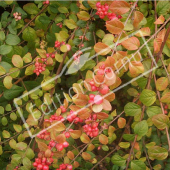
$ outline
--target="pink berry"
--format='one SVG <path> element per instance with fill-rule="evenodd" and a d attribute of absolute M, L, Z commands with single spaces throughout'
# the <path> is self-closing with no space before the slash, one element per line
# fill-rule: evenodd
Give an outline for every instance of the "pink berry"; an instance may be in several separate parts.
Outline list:
<path fill-rule="evenodd" d="M 49 166 L 45 165 L 43 166 L 43 170 L 49 170 Z"/>
<path fill-rule="evenodd" d="M 63 144 L 63 148 L 64 146 L 65 148 L 69 146 L 69 143 L 68 142 L 64 142 Z"/>
<path fill-rule="evenodd" d="M 100 104 L 104 101 L 103 100 L 102 96 L 98 95 L 97 94 L 94 98 L 94 103 L 96 104 Z"/>
<path fill-rule="evenodd" d="M 69 138 L 70 137 L 70 133 L 68 132 L 66 132 L 65 135 L 66 138 Z"/>
<path fill-rule="evenodd" d="M 89 97 L 92 101 L 93 100 L 95 96 L 94 94 L 90 94 Z"/>

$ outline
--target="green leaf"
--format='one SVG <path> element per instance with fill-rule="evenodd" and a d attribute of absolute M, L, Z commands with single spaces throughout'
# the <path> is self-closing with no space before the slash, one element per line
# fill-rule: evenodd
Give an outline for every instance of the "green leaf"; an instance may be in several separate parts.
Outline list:
<path fill-rule="evenodd" d="M 23 150 L 27 148 L 27 144 L 23 142 L 20 142 L 16 144 L 16 149 L 21 150 Z"/>
<path fill-rule="evenodd" d="M 152 146 L 154 147 L 150 147 L 148 150 L 148 154 L 150 159 L 152 160 L 156 159 L 159 160 L 163 160 L 167 158 L 168 154 L 167 148 L 166 150 L 165 148 L 158 146 Z"/>
<path fill-rule="evenodd" d="M 10 118 L 14 121 L 17 119 L 17 115 L 13 112 L 10 114 Z"/>
<path fill-rule="evenodd" d="M 131 163 L 131 169 L 134 170 L 146 170 L 146 166 L 145 163 L 139 160 L 132 160 Z"/>
<path fill-rule="evenodd" d="M 12 60 L 12 62 L 15 67 L 20 68 L 23 66 L 23 59 L 18 55 L 13 55 Z"/>
<path fill-rule="evenodd" d="M 113 45 L 114 36 L 111 34 L 106 34 L 102 40 L 103 43 L 109 46 L 112 45 Z"/>
<path fill-rule="evenodd" d="M 31 148 L 28 148 L 26 152 L 26 156 L 30 159 L 33 159 L 35 156 L 35 154 Z"/>
<path fill-rule="evenodd" d="M 31 165 L 32 165 L 31 161 L 26 157 L 24 157 L 23 161 L 23 165 L 27 168 L 25 169 L 31 169 Z"/>
<path fill-rule="evenodd" d="M 1 156 L 3 152 L 2 147 L 0 144 L 0 154 Z"/>
<path fill-rule="evenodd" d="M 97 64 L 96 63 L 94 60 L 90 60 L 86 62 L 85 65 L 79 70 L 83 71 L 88 69 L 89 70 L 93 68 L 95 68 L 93 67 Z"/>
<path fill-rule="evenodd" d="M 123 136 L 123 140 L 124 139 L 127 141 L 134 141 L 135 135 L 136 134 L 124 134 Z"/>
<path fill-rule="evenodd" d="M 71 11 L 77 13 L 79 10 L 78 6 L 77 5 L 77 4 L 72 2 L 70 5 L 70 7 Z"/>
<path fill-rule="evenodd" d="M 121 166 L 125 165 L 126 161 L 126 159 L 125 159 L 119 155 L 117 154 L 116 154 L 112 156 L 111 159 L 112 163 L 116 165 Z"/>
<path fill-rule="evenodd" d="M 24 91 L 24 88 L 20 87 L 16 85 L 12 85 L 14 86 L 10 89 L 5 91 L 4 94 L 4 98 L 8 100 L 12 100 L 14 98 L 18 97 L 18 95 L 22 94 L 20 93 Z"/>
<path fill-rule="evenodd" d="M 0 114 L 4 114 L 4 109 L 1 105 L 0 108 Z"/>
<path fill-rule="evenodd" d="M 16 132 L 18 132 L 18 133 L 22 131 L 22 129 L 21 125 L 13 124 L 13 126 Z"/>
<path fill-rule="evenodd" d="M 166 1 L 160 1 L 157 3 L 156 10 L 159 16 L 160 15 L 166 15 L 170 8 L 170 2 L 168 0 Z"/>
<path fill-rule="evenodd" d="M 65 25 L 70 29 L 74 29 L 78 26 L 77 25 L 73 19 L 66 19 L 64 22 Z"/>
<path fill-rule="evenodd" d="M 156 100 L 156 93 L 154 91 L 146 89 L 144 89 L 140 95 L 140 98 L 139 98 L 142 103 L 147 106 L 151 106 Z"/>
<path fill-rule="evenodd" d="M 55 58 L 58 62 L 62 62 L 63 60 L 63 56 L 57 53 L 55 54 Z"/>
<path fill-rule="evenodd" d="M 29 63 L 33 60 L 32 59 L 31 53 L 27 53 L 23 58 L 23 60 L 25 63 Z"/>
<path fill-rule="evenodd" d="M 35 65 L 31 65 L 27 67 L 25 71 L 25 75 L 30 75 L 34 74 Z"/>
<path fill-rule="evenodd" d="M 1 41 L 5 40 L 5 35 L 4 31 L 0 31 L 0 41 Z"/>
<path fill-rule="evenodd" d="M 67 8 L 65 7 L 59 7 L 58 10 L 60 13 L 68 13 L 69 12 Z"/>
<path fill-rule="evenodd" d="M 12 83 L 12 77 L 10 76 L 6 76 L 3 81 L 4 86 L 8 89 L 11 89 L 13 84 Z"/>
<path fill-rule="evenodd" d="M 147 112 L 148 117 L 152 118 L 153 116 L 161 113 L 162 112 L 160 107 L 156 106 L 151 106 L 146 109 L 146 114 Z"/>
<path fill-rule="evenodd" d="M 34 42 L 37 37 L 36 32 L 33 28 L 29 27 L 28 27 L 23 31 L 23 35 L 22 36 L 25 41 L 32 42 L 30 41 Z"/>
<path fill-rule="evenodd" d="M 10 133 L 8 131 L 4 130 L 3 130 L 2 134 L 4 138 L 10 138 Z"/>
<path fill-rule="evenodd" d="M 102 30 L 100 29 L 96 31 L 96 35 L 100 38 L 103 39 L 104 35 L 105 37 L 105 32 Z"/>
<path fill-rule="evenodd" d="M 107 145 L 103 145 L 102 148 L 102 150 L 107 151 L 109 151 L 109 147 Z"/>
<path fill-rule="evenodd" d="M 138 105 L 132 102 L 129 102 L 129 103 L 125 105 L 124 109 L 125 113 L 129 116 L 135 116 L 137 114 L 141 113 L 141 107 Z"/>
<path fill-rule="evenodd" d="M 120 142 L 119 145 L 121 148 L 125 148 L 125 149 L 130 147 L 130 143 L 128 142 Z"/>
<path fill-rule="evenodd" d="M 9 45 L 16 45 L 20 43 L 20 39 L 17 35 L 9 34 L 8 34 L 6 38 L 6 41 L 5 42 Z"/>
<path fill-rule="evenodd" d="M 138 136 L 143 136 L 147 134 L 148 130 L 148 125 L 146 120 L 142 120 L 144 121 L 139 122 L 135 125 L 134 130 L 135 134 L 140 135 Z"/>
<path fill-rule="evenodd" d="M 4 75 L 6 72 L 6 71 L 1 65 L 0 67 L 0 75 Z"/>
<path fill-rule="evenodd" d="M 159 129 L 162 130 L 160 129 L 165 129 L 167 126 L 168 128 L 169 118 L 167 115 L 159 114 L 158 114 L 154 116 L 153 115 L 152 120 L 153 124 Z"/>
<path fill-rule="evenodd" d="M 37 14 L 39 11 L 38 7 L 33 3 L 27 3 L 27 4 L 23 6 L 23 9 L 29 14 Z"/>
<path fill-rule="evenodd" d="M 5 55 L 11 52 L 12 50 L 12 46 L 8 45 L 1 45 L 0 48 L 0 53 L 1 55 Z"/>
<path fill-rule="evenodd" d="M 8 124 L 8 121 L 6 117 L 3 117 L 1 120 L 2 125 L 5 126 Z"/>

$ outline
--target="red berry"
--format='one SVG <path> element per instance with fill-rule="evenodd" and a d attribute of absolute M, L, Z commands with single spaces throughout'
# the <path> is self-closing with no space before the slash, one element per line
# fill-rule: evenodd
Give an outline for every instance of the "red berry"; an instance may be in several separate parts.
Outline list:
<path fill-rule="evenodd" d="M 68 142 L 64 142 L 63 145 L 63 147 L 68 147 L 69 145 L 69 143 Z"/>
<path fill-rule="evenodd" d="M 43 166 L 43 170 L 49 170 L 49 166 L 45 165 Z"/>
<path fill-rule="evenodd" d="M 33 165 L 35 167 L 37 167 L 38 163 L 37 165 L 37 162 L 34 162 Z"/>
<path fill-rule="evenodd" d="M 58 151 L 62 151 L 64 148 L 62 144 L 57 144 L 56 147 L 58 150 Z"/>
<path fill-rule="evenodd" d="M 66 132 L 65 135 L 66 138 L 69 138 L 70 137 L 70 133 L 68 132 Z"/>
<path fill-rule="evenodd" d="M 43 167 L 43 165 L 42 164 L 38 164 L 37 169 L 41 170 Z"/>
<path fill-rule="evenodd" d="M 109 91 L 109 87 L 106 85 L 104 84 L 100 86 L 99 91 L 100 93 L 104 95 L 108 93 Z"/>

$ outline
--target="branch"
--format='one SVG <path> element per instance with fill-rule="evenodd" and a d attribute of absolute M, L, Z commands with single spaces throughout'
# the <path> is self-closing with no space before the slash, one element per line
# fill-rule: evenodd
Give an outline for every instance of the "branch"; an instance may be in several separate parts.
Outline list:
<path fill-rule="evenodd" d="M 29 25 L 29 24 L 37 18 L 49 5 L 46 5 L 37 15 L 28 22 L 18 34 L 18 37 Z"/>

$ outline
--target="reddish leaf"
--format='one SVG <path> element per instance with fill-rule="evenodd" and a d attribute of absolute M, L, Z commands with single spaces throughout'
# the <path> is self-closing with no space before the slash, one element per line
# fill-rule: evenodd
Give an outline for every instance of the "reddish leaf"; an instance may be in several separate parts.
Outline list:
<path fill-rule="evenodd" d="M 137 50 L 139 48 L 140 44 L 139 40 L 137 39 L 139 38 L 134 37 L 130 37 L 132 38 L 129 38 L 125 40 L 121 43 L 126 49 L 131 50 Z"/>
<path fill-rule="evenodd" d="M 124 1 L 113 1 L 109 8 L 112 12 L 118 14 L 116 15 L 121 15 L 128 12 L 130 10 L 130 6 L 129 3 L 128 3 Z"/>
<path fill-rule="evenodd" d="M 78 117 L 82 119 L 86 119 L 89 118 L 90 114 L 92 111 L 90 109 L 86 108 L 81 108 L 78 112 Z"/>
<path fill-rule="evenodd" d="M 106 85 L 110 86 L 114 84 L 116 81 L 116 74 L 112 71 L 108 73 L 105 75 L 105 81 L 104 81 Z"/>
<path fill-rule="evenodd" d="M 41 151 L 45 151 L 49 148 L 48 147 L 44 142 L 38 141 L 37 140 L 38 146 L 38 147 L 40 150 Z"/>
<path fill-rule="evenodd" d="M 144 17 L 142 13 L 138 11 L 135 11 L 134 16 L 134 20 L 133 24 L 135 28 L 137 28 L 139 24 L 143 19 Z"/>
<path fill-rule="evenodd" d="M 111 48 L 105 44 L 100 42 L 99 41 L 96 45 L 95 43 L 94 49 L 96 52 L 97 53 L 99 54 L 97 55 L 107 55 L 111 50 Z"/>
<path fill-rule="evenodd" d="M 138 61 L 132 61 L 129 65 L 129 69 L 132 77 L 135 77 L 144 72 L 144 67 L 142 63 Z"/>
<path fill-rule="evenodd" d="M 67 157 L 72 160 L 74 159 L 74 155 L 73 152 L 69 151 L 67 153 Z"/>
<path fill-rule="evenodd" d="M 149 27 L 144 27 L 146 28 L 141 28 L 135 35 L 139 37 L 150 36 L 150 32 L 151 34 L 150 29 Z"/>
<path fill-rule="evenodd" d="M 165 19 L 162 14 L 154 23 L 155 24 L 163 24 L 165 20 Z"/>
<path fill-rule="evenodd" d="M 126 124 L 126 119 L 120 117 L 117 122 L 118 127 L 120 128 L 124 128 Z"/>
<path fill-rule="evenodd" d="M 80 138 L 83 143 L 87 143 L 86 144 L 90 142 L 90 138 L 84 133 L 83 133 Z"/>
<path fill-rule="evenodd" d="M 162 77 L 158 79 L 157 78 L 156 85 L 157 90 L 162 91 L 166 89 L 168 85 L 168 79 L 166 77 Z"/>
<path fill-rule="evenodd" d="M 101 134 L 100 136 L 99 134 L 99 139 L 100 143 L 105 145 L 108 144 L 108 137 L 103 134 Z"/>
<path fill-rule="evenodd" d="M 168 92 L 164 94 L 161 98 L 161 102 L 166 103 L 170 103 L 170 92 Z"/>
<path fill-rule="evenodd" d="M 108 118 L 108 114 L 103 112 L 99 112 L 101 113 L 97 113 L 97 119 L 104 119 Z"/>
<path fill-rule="evenodd" d="M 75 95 L 72 97 L 73 102 L 77 105 L 83 106 L 87 104 L 88 102 L 88 97 L 85 95 L 80 93 Z"/>
<path fill-rule="evenodd" d="M 161 43 L 162 45 L 162 40 L 160 38 L 156 38 L 155 40 L 154 38 L 154 52 L 157 53 L 160 51 Z"/>
<path fill-rule="evenodd" d="M 61 143 L 61 144 L 65 142 L 66 140 L 66 138 L 64 134 L 61 134 L 57 136 L 56 139 L 57 143 Z"/>
<path fill-rule="evenodd" d="M 123 31 L 124 27 L 123 23 L 117 19 L 113 19 L 115 20 L 108 21 L 106 22 L 106 26 L 107 30 L 113 34 L 119 34 Z"/>
<path fill-rule="evenodd" d="M 81 130 L 72 130 L 74 131 L 70 131 L 70 134 L 73 139 L 77 139 L 80 138 L 81 134 L 82 134 Z"/>
<path fill-rule="evenodd" d="M 86 160 L 90 160 L 91 159 L 91 155 L 89 153 L 85 152 L 83 152 L 82 155 L 83 159 Z"/>
<path fill-rule="evenodd" d="M 103 108 L 104 110 L 109 111 L 113 108 L 112 107 L 109 101 L 105 99 L 103 99 L 103 104 L 102 102 Z"/>

